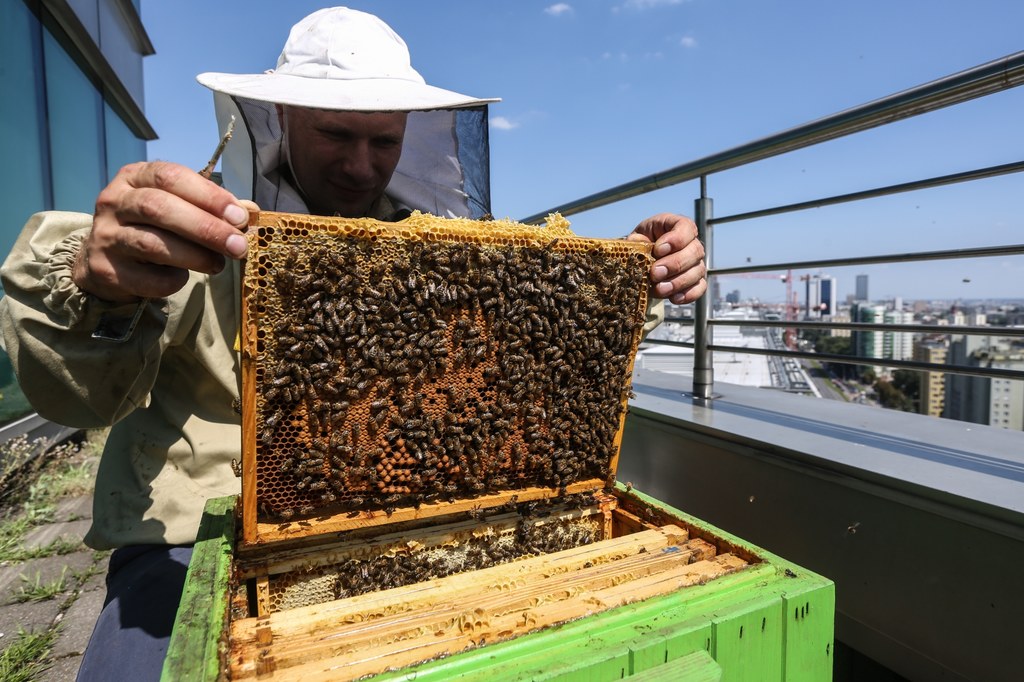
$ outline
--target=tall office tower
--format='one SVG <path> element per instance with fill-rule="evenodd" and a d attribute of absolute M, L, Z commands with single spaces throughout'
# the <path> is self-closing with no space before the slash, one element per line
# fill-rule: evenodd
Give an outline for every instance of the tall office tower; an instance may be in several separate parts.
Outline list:
<path fill-rule="evenodd" d="M 920 394 L 919 413 L 937 417 L 942 417 L 945 401 L 945 394 L 946 374 L 942 372 L 920 372 Z M 948 344 L 947 340 L 925 339 L 914 343 L 913 360 L 937 364 L 945 364 L 948 356 Z"/>
<path fill-rule="evenodd" d="M 804 319 L 813 319 L 819 317 L 820 297 L 820 280 L 818 276 L 807 276 L 805 280 L 805 295 L 804 299 L 805 303 Z"/>
<path fill-rule="evenodd" d="M 948 374 L 946 382 L 946 395 L 944 417 L 1014 430 L 1024 430 L 1024 381 L 1011 379 L 982 377 Z M 1024 346 L 1010 338 L 965 336 L 956 339 L 950 344 L 949 363 L 979 367 L 1024 370 Z"/>
<path fill-rule="evenodd" d="M 882 357 L 898 360 L 906 360 L 911 358 L 913 351 L 913 334 L 905 331 L 884 331 L 883 336 L 883 352 Z M 889 310 L 884 312 L 883 318 L 884 324 L 905 325 L 914 323 L 912 313 L 899 310 Z"/>
<path fill-rule="evenodd" d="M 856 355 L 869 358 L 884 358 L 884 333 L 880 331 L 855 331 L 852 335 L 852 343 Z M 863 303 L 856 303 L 851 309 L 851 319 L 857 322 L 878 324 L 883 322 L 885 311 L 884 306 L 876 306 Z"/>
<path fill-rule="evenodd" d="M 856 275 L 856 283 L 855 287 L 856 291 L 855 296 L 855 300 L 860 301 L 868 301 L 868 275 Z"/>
<path fill-rule="evenodd" d="M 827 276 L 813 276 L 806 279 L 805 294 L 805 317 L 809 319 L 835 315 L 838 305 L 836 299 L 837 293 L 836 278 Z"/>
<path fill-rule="evenodd" d="M 836 315 L 838 308 L 838 294 L 837 281 L 835 277 L 822 277 L 820 281 L 820 297 L 821 315 L 831 317 Z"/>

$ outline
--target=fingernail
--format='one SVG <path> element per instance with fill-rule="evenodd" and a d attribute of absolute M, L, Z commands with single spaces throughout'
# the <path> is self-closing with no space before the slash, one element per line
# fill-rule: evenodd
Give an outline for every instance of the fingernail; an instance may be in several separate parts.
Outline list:
<path fill-rule="evenodd" d="M 654 249 L 654 254 L 659 257 L 666 255 L 671 251 L 671 245 L 667 242 L 656 245 Z"/>
<path fill-rule="evenodd" d="M 225 242 L 225 248 L 232 257 L 239 259 L 245 256 L 247 252 L 247 240 L 242 234 L 231 234 Z"/>
<path fill-rule="evenodd" d="M 654 279 L 659 281 L 664 279 L 668 273 L 667 267 L 663 266 L 655 266 L 652 272 L 652 276 Z"/>
<path fill-rule="evenodd" d="M 662 282 L 655 287 L 656 293 L 660 295 L 660 296 L 664 296 L 671 292 L 672 288 L 671 283 L 667 282 Z"/>
<path fill-rule="evenodd" d="M 233 225 L 244 225 L 248 220 L 248 212 L 243 208 L 236 204 L 229 204 L 225 209 L 223 213 L 223 219 Z"/>

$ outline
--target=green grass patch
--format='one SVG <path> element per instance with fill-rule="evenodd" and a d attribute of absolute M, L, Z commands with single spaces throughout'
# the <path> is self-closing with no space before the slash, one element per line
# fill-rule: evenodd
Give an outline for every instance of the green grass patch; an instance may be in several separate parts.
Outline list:
<path fill-rule="evenodd" d="M 89 494 L 93 491 L 94 477 L 91 463 L 87 461 L 65 461 L 58 462 L 52 469 L 42 472 L 34 483 L 29 486 L 28 493 L 28 503 L 38 507 L 51 507 L 61 499 Z"/>
<path fill-rule="evenodd" d="M 0 561 L 5 560 L 13 560 L 12 555 L 20 550 L 20 546 L 28 530 L 31 526 L 29 520 L 23 517 L 16 517 L 0 522 Z"/>
<path fill-rule="evenodd" d="M 8 548 L 0 547 L 0 561 L 19 563 L 38 558 L 67 555 L 84 549 L 82 543 L 60 539 L 47 545 L 29 549 L 23 548 L 17 545 Z"/>
<path fill-rule="evenodd" d="M 13 601 L 21 603 L 30 601 L 35 602 L 51 600 L 67 591 L 66 577 L 67 569 L 66 567 L 59 578 L 48 583 L 41 582 L 40 575 L 37 571 L 34 581 L 24 575 L 20 576 L 23 584 L 15 595 Z"/>
<path fill-rule="evenodd" d="M 57 635 L 57 629 L 53 628 L 47 631 L 38 633 L 30 633 L 20 630 L 17 636 L 17 640 L 0 653 L 0 680 L 7 682 L 28 682 L 34 679 L 49 667 L 49 663 L 46 658 L 51 650 Z"/>
<path fill-rule="evenodd" d="M 101 451 L 106 439 L 107 430 L 89 431 L 82 442 L 67 442 L 52 447 L 45 441 L 30 441 L 23 437 L 12 439 L 0 445 L 0 557 L 0 561 L 19 562 L 41 557 L 65 554 L 81 550 L 81 543 L 59 540 L 46 546 L 30 549 L 23 548 L 24 539 L 33 527 L 52 522 L 58 503 L 65 499 L 87 495 L 92 492 L 94 483 L 93 463 Z"/>

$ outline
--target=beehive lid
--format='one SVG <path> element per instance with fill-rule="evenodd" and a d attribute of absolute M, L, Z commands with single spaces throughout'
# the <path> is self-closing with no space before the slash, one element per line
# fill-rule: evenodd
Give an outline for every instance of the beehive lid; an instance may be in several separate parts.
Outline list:
<path fill-rule="evenodd" d="M 630 241 L 586 239 L 572 235 L 565 220 L 553 215 L 544 228 L 502 221 L 449 220 L 418 214 L 398 223 L 264 212 L 252 215 L 242 298 L 242 546 L 251 546 L 371 525 L 526 502 L 604 488 L 614 480 L 634 357 L 645 317 L 650 245 Z"/>

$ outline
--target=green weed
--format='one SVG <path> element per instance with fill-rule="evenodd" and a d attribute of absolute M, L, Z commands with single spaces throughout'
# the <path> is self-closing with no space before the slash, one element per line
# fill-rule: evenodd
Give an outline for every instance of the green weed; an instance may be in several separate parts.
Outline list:
<path fill-rule="evenodd" d="M 49 667 L 46 658 L 52 648 L 57 635 L 57 629 L 53 628 L 47 631 L 38 633 L 29 633 L 23 630 L 18 631 L 17 640 L 0 653 L 0 680 L 7 682 L 29 682 Z"/>
<path fill-rule="evenodd" d="M 24 575 L 19 576 L 23 583 L 19 591 L 14 597 L 13 602 L 25 602 L 30 601 L 34 602 L 50 600 L 66 592 L 66 578 L 67 568 L 65 568 L 58 579 L 48 583 L 42 583 L 38 571 L 33 581 Z"/>

